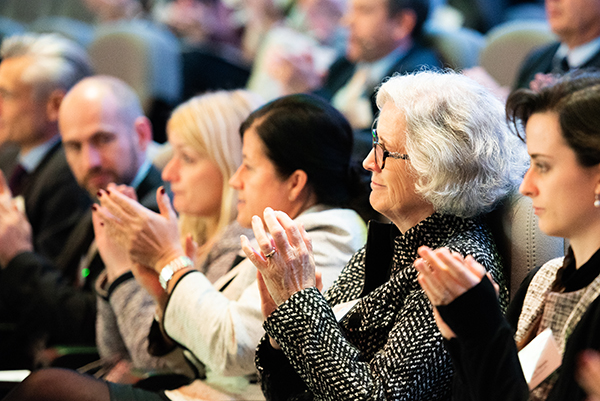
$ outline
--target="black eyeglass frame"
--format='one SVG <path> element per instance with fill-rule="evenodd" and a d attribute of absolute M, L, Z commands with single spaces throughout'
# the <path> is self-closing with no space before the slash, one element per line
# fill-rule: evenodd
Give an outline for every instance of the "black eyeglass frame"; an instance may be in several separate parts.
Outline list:
<path fill-rule="evenodd" d="M 409 155 L 398 152 L 391 152 L 387 150 L 383 144 L 379 142 L 379 138 L 378 137 L 376 128 L 372 128 L 373 146 L 375 161 L 378 166 L 380 170 L 383 170 L 385 166 L 385 162 L 388 157 L 394 158 L 395 159 L 410 160 Z M 382 159 L 381 166 L 379 166 L 377 154 L 377 146 L 379 146 L 383 153 Z"/>

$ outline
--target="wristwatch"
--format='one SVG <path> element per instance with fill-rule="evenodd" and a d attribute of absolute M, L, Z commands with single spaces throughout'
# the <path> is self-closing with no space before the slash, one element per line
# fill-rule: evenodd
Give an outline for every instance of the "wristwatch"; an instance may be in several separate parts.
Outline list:
<path fill-rule="evenodd" d="M 185 256 L 179 256 L 170 262 L 165 266 L 161 270 L 159 277 L 159 282 L 163 289 L 167 290 L 168 283 L 176 272 L 182 269 L 189 267 L 193 267 L 193 262 L 189 257 Z"/>

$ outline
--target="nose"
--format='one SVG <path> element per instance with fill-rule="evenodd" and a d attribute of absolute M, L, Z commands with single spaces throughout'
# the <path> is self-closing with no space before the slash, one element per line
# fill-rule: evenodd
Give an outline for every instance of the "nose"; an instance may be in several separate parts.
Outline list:
<path fill-rule="evenodd" d="M 86 164 L 86 171 L 89 171 L 95 168 L 102 167 L 102 158 L 101 153 L 95 146 L 87 145 L 86 148 L 83 159 Z"/>
<path fill-rule="evenodd" d="M 243 166 L 239 166 L 235 173 L 232 175 L 228 182 L 230 186 L 236 190 L 240 190 L 242 187 L 242 182 L 240 176 Z"/>
<path fill-rule="evenodd" d="M 175 157 L 172 157 L 163 169 L 161 176 L 162 176 L 163 181 L 173 182 L 177 181 L 179 177 L 178 170 L 178 164 Z"/>
<path fill-rule="evenodd" d="M 530 167 L 527 171 L 519 188 L 520 193 L 531 198 L 537 195 L 538 191 L 533 181 L 533 173 Z"/>
<path fill-rule="evenodd" d="M 363 161 L 362 166 L 367 170 L 373 172 L 379 172 L 381 171 L 377 165 L 375 161 L 374 149 L 372 148 L 368 154 Z"/>

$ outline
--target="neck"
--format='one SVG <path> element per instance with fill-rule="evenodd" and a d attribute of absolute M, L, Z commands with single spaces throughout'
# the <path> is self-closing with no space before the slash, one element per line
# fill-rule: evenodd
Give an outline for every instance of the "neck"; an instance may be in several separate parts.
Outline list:
<path fill-rule="evenodd" d="M 311 191 L 311 193 L 301 199 L 291 203 L 289 210 L 286 212 L 290 218 L 294 219 L 302 213 L 311 207 L 317 204 L 318 202 L 315 195 Z"/>
<path fill-rule="evenodd" d="M 562 42 L 567 45 L 570 50 L 588 43 L 599 37 L 600 37 L 600 30 L 596 31 L 591 31 L 583 33 L 579 33 L 575 35 L 570 35 L 567 37 L 562 38 Z"/>
<path fill-rule="evenodd" d="M 405 214 L 393 216 L 387 216 L 392 222 L 400 231 L 403 234 L 410 229 L 433 214 L 434 212 L 433 205 L 428 204 L 413 212 L 408 215 Z"/>
<path fill-rule="evenodd" d="M 571 248 L 572 248 L 576 263 L 576 267 L 577 269 L 587 262 L 600 248 L 600 235 L 594 235 L 596 236 L 591 236 L 579 238 L 569 238 Z"/>

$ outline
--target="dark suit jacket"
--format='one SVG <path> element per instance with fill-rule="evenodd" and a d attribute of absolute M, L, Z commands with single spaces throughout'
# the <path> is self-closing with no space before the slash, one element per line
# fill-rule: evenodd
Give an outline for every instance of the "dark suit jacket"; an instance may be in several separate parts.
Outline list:
<path fill-rule="evenodd" d="M 0 273 L 0 368 L 32 368 L 34 363 L 33 359 L 36 349 L 59 344 L 95 345 L 95 330 L 96 300 L 94 292 L 94 282 L 105 266 L 97 253 L 89 266 L 89 274 L 84 278 L 79 277 L 79 264 L 81 257 L 87 253 L 94 237 L 90 210 L 73 231 L 58 258 L 59 263 L 55 264 L 38 254 L 30 252 L 23 253 L 15 257 Z M 146 177 L 137 188 L 137 195 L 141 203 L 157 211 L 156 190 L 162 183 L 159 171 L 152 166 Z"/>
<path fill-rule="evenodd" d="M 398 60 L 386 74 L 386 78 L 396 73 L 403 74 L 414 72 L 423 68 L 431 69 L 442 68 L 442 63 L 434 52 L 415 41 L 414 45 L 403 57 Z M 319 95 L 330 101 L 334 97 L 335 93 L 343 87 L 353 76 L 356 68 L 356 64 L 352 63 L 346 57 L 341 57 L 333 63 L 329 70 L 324 86 L 314 93 Z M 353 159 L 362 162 L 362 160 L 368 153 L 371 148 L 371 142 L 372 142 L 370 130 L 356 130 L 354 134 L 354 138 Z M 371 88 L 369 92 L 373 114 L 373 116 L 377 116 L 378 110 L 376 103 L 376 93 L 377 85 Z"/>
<path fill-rule="evenodd" d="M 35 251 L 54 262 L 75 226 L 92 204 L 87 194 L 77 183 L 67 163 L 61 144 L 57 143 L 44 157 L 36 169 L 25 178 L 21 195 L 24 199 L 27 218 L 31 224 Z M 17 153 L 10 152 L 8 156 L 2 160 L 3 171 L 8 179 L 17 163 Z"/>
<path fill-rule="evenodd" d="M 526 58 L 521 67 L 515 87 L 515 88 L 529 88 L 530 83 L 534 78 L 536 73 L 551 73 L 553 66 L 553 59 L 560 45 L 559 41 L 551 44 L 543 46 L 532 51 Z M 599 51 L 579 68 L 600 68 L 600 51 Z"/>
<path fill-rule="evenodd" d="M 424 68 L 442 68 L 442 63 L 433 51 L 415 42 L 413 46 L 403 57 L 398 60 L 386 74 L 387 77 L 397 73 L 403 74 L 408 73 Z M 352 77 L 356 68 L 356 64 L 352 63 L 346 57 L 341 57 L 334 62 L 329 70 L 324 86 L 315 93 L 329 100 L 331 100 L 337 91 L 341 89 Z M 370 89 L 370 97 L 372 102 L 373 112 L 375 116 L 378 110 L 375 102 L 376 86 Z"/>

